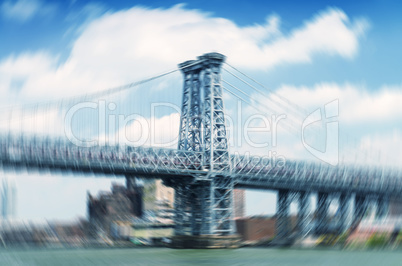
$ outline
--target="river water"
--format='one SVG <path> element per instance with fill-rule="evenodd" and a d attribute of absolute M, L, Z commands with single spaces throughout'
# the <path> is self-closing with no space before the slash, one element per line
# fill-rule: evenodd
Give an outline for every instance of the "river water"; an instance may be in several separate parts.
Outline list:
<path fill-rule="evenodd" d="M 231 250 L 178 250 L 163 248 L 132 248 L 130 249 L 88 249 L 48 250 L 44 249 L 40 250 L 0 250 L 0 265 L 216 265 L 220 266 L 225 265 L 245 265 L 249 266 L 256 265 L 339 265 L 344 266 L 351 265 L 355 266 L 364 265 L 402 265 L 402 250 L 360 250 L 356 251 L 324 250 L 311 249 L 307 250 L 263 248 L 246 248 Z"/>

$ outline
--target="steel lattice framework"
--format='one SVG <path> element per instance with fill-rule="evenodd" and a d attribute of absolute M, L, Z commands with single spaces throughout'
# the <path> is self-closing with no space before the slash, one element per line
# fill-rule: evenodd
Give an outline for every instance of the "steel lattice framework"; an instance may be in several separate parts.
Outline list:
<path fill-rule="evenodd" d="M 176 234 L 180 235 L 190 232 L 194 235 L 227 234 L 234 234 L 233 215 L 233 195 L 234 181 L 230 174 L 230 163 L 224 114 L 223 95 L 220 79 L 221 66 L 225 59 L 221 54 L 211 53 L 199 57 L 197 61 L 187 61 L 179 65 L 182 70 L 184 78 L 182 108 L 179 137 L 178 149 L 187 151 L 200 152 L 203 156 L 203 168 L 211 173 L 189 185 L 189 189 L 182 189 L 183 183 L 178 183 L 172 186 L 176 188 Z M 169 181 L 164 182 L 169 185 Z M 191 221 L 188 221 L 189 216 Z"/>
<path fill-rule="evenodd" d="M 75 172 L 109 173 L 119 175 L 129 174 L 147 177 L 175 177 L 171 180 L 186 178 L 188 180 L 208 180 L 207 175 L 218 174 L 232 176 L 234 187 L 278 190 L 283 189 L 294 191 L 338 193 L 368 195 L 375 195 L 387 202 L 391 196 L 400 198 L 402 194 L 402 173 L 393 169 L 372 168 L 349 165 L 330 166 L 319 163 L 287 160 L 285 164 L 279 167 L 269 163 L 261 163 L 267 158 L 255 156 L 251 158 L 246 156 L 231 156 L 231 170 L 224 172 L 214 172 L 204 166 L 204 156 L 202 152 L 194 152 L 182 150 L 147 147 L 119 147 L 114 146 L 78 147 L 66 141 L 46 138 L 14 137 L 4 134 L 0 139 L 0 162 L 3 167 L 16 166 L 31 168 L 65 169 Z"/>
<path fill-rule="evenodd" d="M 126 176 L 139 176 L 147 178 L 162 178 L 165 184 L 175 189 L 175 235 L 226 235 L 234 233 L 233 214 L 233 187 L 279 190 L 277 208 L 277 236 L 282 239 L 290 235 L 289 206 L 293 199 L 297 198 L 299 202 L 299 211 L 298 228 L 300 235 L 305 235 L 311 230 L 307 227 L 311 220 L 309 194 L 318 193 L 317 219 L 315 231 L 324 232 L 328 229 L 327 217 L 329 202 L 335 196 L 339 201 L 339 217 L 338 230 L 344 232 L 351 199 L 354 197 L 355 206 L 352 224 L 356 224 L 364 216 L 369 200 L 376 200 L 378 217 L 383 217 L 387 214 L 389 198 L 402 198 L 402 173 L 394 169 L 351 165 L 339 165 L 335 167 L 321 163 L 287 160 L 282 166 L 268 157 L 229 155 L 220 73 L 225 57 L 215 52 L 201 56 L 196 60 L 185 62 L 179 65 L 184 77 L 183 94 L 178 149 L 168 149 L 148 147 L 125 147 L 115 146 L 77 147 L 70 142 L 55 139 L 6 135 L 0 136 L 0 163 L 2 167 L 23 168 L 39 168 L 81 172 L 102 173 Z"/>

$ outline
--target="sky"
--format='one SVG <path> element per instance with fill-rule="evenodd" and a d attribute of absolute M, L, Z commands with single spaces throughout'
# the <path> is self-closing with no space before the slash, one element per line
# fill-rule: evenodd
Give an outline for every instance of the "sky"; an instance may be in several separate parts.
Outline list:
<path fill-rule="evenodd" d="M 140 80 L 176 68 L 177 64 L 208 52 L 218 52 L 227 56 L 227 62 L 264 85 L 261 89 L 265 95 L 279 95 L 306 112 L 300 115 L 304 119 L 311 113 L 335 101 L 338 114 L 336 121 L 339 131 L 340 155 L 336 154 L 337 159 L 361 164 L 400 165 L 402 109 L 399 104 L 402 99 L 402 79 L 400 74 L 402 37 L 401 1 L 186 1 L 63 1 L 20 0 L 0 2 L 0 103 L 4 116 L 9 117 L 13 106 L 60 99 L 94 92 Z M 167 107 L 156 112 L 149 108 L 152 103 L 162 102 L 180 106 L 182 86 L 182 78 L 179 72 L 164 79 L 105 99 L 107 104 L 114 102 L 118 107 L 114 110 L 108 110 L 108 114 L 134 113 L 142 115 L 135 122 L 103 132 L 97 131 L 99 124 L 93 123 L 93 114 L 81 113 L 81 123 L 73 116 L 74 128 L 80 128 L 90 136 L 97 135 L 98 139 L 122 136 L 146 145 L 158 144 L 171 140 L 168 147 L 174 147 L 179 125 L 178 108 Z M 16 179 L 18 198 L 17 213 L 20 218 L 70 219 L 86 215 L 85 202 L 87 189 L 93 193 L 110 188 L 110 181 L 123 182 L 123 178 L 95 177 L 68 174 L 64 175 L 23 171 L 16 173 L 5 170 L 3 175 L 12 176 Z M 265 155 L 268 149 L 256 147 L 268 137 L 271 141 L 267 148 L 288 159 L 316 159 L 301 141 L 299 132 L 291 138 L 285 128 L 278 129 L 278 145 L 273 144 L 273 130 L 264 130 L 251 135 L 252 143 L 245 143 L 242 130 L 248 118 L 266 107 L 273 106 L 273 98 L 265 97 L 250 88 L 242 88 L 254 106 L 241 105 L 229 94 L 224 95 L 227 115 L 232 118 L 231 152 Z M 35 114 L 35 121 L 17 122 L 18 116 L 0 126 L 4 131 L 11 127 L 35 132 L 57 134 L 64 133 L 65 122 L 59 111 L 49 108 Z M 275 193 L 247 192 L 247 214 L 273 214 L 275 210 Z M 264 120 L 257 118 L 250 123 L 257 127 L 264 127 Z M 143 125 L 152 123 L 156 126 L 144 133 Z M 276 115 L 284 113 L 290 117 L 289 109 L 277 110 Z M 143 134 L 155 137 L 154 141 L 147 139 L 141 142 Z M 224 78 L 230 80 L 230 76 L 225 72 Z"/>

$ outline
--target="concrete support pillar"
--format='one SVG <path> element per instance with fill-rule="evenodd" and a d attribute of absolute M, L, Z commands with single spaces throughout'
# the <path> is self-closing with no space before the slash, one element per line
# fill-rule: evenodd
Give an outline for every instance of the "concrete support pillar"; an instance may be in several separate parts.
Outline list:
<path fill-rule="evenodd" d="M 290 195 L 289 191 L 285 190 L 279 190 L 278 193 L 277 205 L 276 222 L 276 238 L 280 241 L 282 241 L 286 239 L 290 236 L 291 230 L 289 212 L 291 201 Z"/>
<path fill-rule="evenodd" d="M 347 219 L 349 212 L 350 208 L 350 204 L 351 196 L 346 194 L 341 194 L 339 198 L 339 205 L 338 210 L 339 220 L 338 227 L 339 233 L 342 233 L 346 231 L 347 227 Z"/>
<path fill-rule="evenodd" d="M 388 215 L 389 205 L 389 198 L 385 196 L 380 196 L 377 200 L 376 214 L 376 218 L 377 218 L 381 219 L 386 217 Z"/>
<path fill-rule="evenodd" d="M 367 210 L 368 206 L 368 201 L 365 196 L 360 195 L 356 194 L 355 198 L 354 211 L 353 223 L 353 227 L 357 226 L 363 218 Z"/>
<path fill-rule="evenodd" d="M 328 193 L 323 193 L 319 192 L 318 194 L 317 201 L 316 220 L 316 224 L 315 233 L 318 234 L 324 234 L 328 232 L 328 211 L 330 203 L 330 199 Z"/>
<path fill-rule="evenodd" d="M 299 236 L 301 237 L 305 237 L 309 232 L 309 228 L 311 224 L 310 217 L 310 194 L 306 192 L 300 192 L 299 197 L 298 214 L 298 218 L 297 227 L 299 232 Z"/>

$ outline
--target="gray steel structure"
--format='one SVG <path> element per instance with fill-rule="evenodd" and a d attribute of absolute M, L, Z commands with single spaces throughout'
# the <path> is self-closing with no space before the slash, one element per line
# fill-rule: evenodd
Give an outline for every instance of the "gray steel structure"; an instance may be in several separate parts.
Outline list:
<path fill-rule="evenodd" d="M 299 220 L 297 224 L 300 235 L 306 235 L 310 231 L 324 233 L 329 230 L 328 213 L 329 200 L 335 197 L 339 198 L 339 216 L 337 228 L 341 231 L 347 230 L 346 221 L 351 198 L 355 197 L 353 224 L 361 220 L 367 210 L 367 201 L 376 201 L 378 217 L 386 215 L 389 198 L 402 198 L 402 173 L 393 169 L 351 165 L 339 165 L 335 167 L 322 163 L 287 160 L 284 165 L 279 165 L 266 158 L 255 156 L 234 156 L 229 154 L 225 123 L 220 71 L 226 57 L 212 52 L 200 57 L 196 60 L 180 64 L 184 77 L 183 96 L 178 149 L 109 146 L 101 147 L 78 147 L 67 141 L 6 135 L 0 136 L 0 166 L 14 169 L 33 168 L 79 172 L 111 174 L 124 177 L 162 178 L 165 184 L 175 189 L 175 209 L 176 235 L 229 235 L 235 233 L 233 218 L 233 188 L 278 190 L 277 213 L 277 237 L 285 239 L 290 236 L 289 206 L 294 197 L 299 200 Z M 313 231 L 308 228 L 311 220 L 309 197 L 313 193 L 319 193 L 318 207 L 315 220 L 316 227 Z"/>
<path fill-rule="evenodd" d="M 227 174 L 230 170 L 230 162 L 224 113 L 223 96 L 220 73 L 222 64 L 225 58 L 222 54 L 210 53 L 199 57 L 197 61 L 186 61 L 178 66 L 182 71 L 184 76 L 183 95 L 178 148 L 180 150 L 199 152 L 203 155 L 202 167 L 210 173 L 187 185 L 186 181 L 173 183 L 166 179 L 165 184 L 175 187 L 175 212 L 176 235 L 183 235 L 190 232 L 194 235 L 207 235 L 218 234 L 222 235 L 233 234 L 235 230 L 233 220 L 233 191 L 234 185 L 233 178 Z"/>

